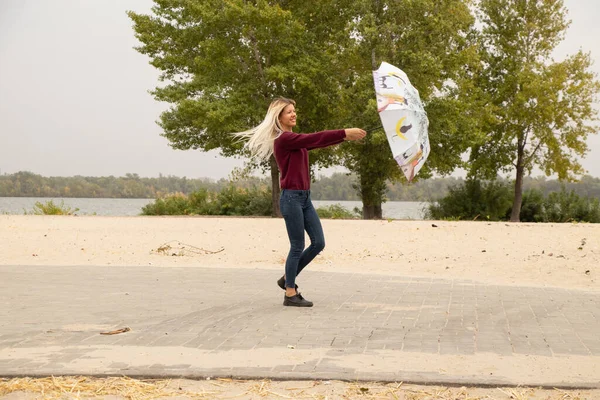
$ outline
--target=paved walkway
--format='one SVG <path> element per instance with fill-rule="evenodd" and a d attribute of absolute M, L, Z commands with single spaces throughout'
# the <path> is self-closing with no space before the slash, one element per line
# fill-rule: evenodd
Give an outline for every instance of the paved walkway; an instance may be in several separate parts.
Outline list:
<path fill-rule="evenodd" d="M 372 380 L 423 383 L 493 385 L 535 385 L 600 388 L 600 292 L 480 284 L 463 280 L 401 278 L 366 274 L 306 272 L 297 280 L 305 296 L 316 304 L 310 309 L 282 307 L 283 291 L 276 286 L 276 271 L 242 269 L 134 267 L 66 267 L 0 266 L 0 376 L 85 374 L 90 375 L 125 375 L 139 377 L 184 377 L 193 378 L 233 376 L 243 378 Z M 129 326 L 131 331 L 111 336 L 99 333 Z"/>

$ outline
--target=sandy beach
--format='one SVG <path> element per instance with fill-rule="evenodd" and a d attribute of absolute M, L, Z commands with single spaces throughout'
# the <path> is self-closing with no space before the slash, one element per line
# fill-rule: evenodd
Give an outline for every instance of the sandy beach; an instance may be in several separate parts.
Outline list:
<path fill-rule="evenodd" d="M 514 224 L 502 222 L 486 222 L 322 220 L 327 247 L 308 268 L 314 270 L 406 276 L 468 279 L 479 282 L 593 290 L 600 290 L 598 278 L 600 261 L 600 224 Z M 283 220 L 270 218 L 191 217 L 130 217 L 1 215 L 0 220 L 0 265 L 35 265 L 154 266 L 158 268 L 181 267 L 247 268 L 271 269 L 282 272 L 288 249 L 288 242 Z"/>

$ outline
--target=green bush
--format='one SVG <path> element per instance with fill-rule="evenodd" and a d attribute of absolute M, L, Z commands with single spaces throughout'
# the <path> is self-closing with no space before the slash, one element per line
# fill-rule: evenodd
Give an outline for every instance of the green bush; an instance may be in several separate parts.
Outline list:
<path fill-rule="evenodd" d="M 51 200 L 44 203 L 40 202 L 36 202 L 32 211 L 31 210 L 31 214 L 38 215 L 74 215 L 80 208 L 72 208 L 68 206 L 65 206 L 64 201 L 61 200 L 61 204 L 59 205 L 56 204 Z M 27 214 L 27 212 L 24 213 Z"/>
<path fill-rule="evenodd" d="M 225 215 L 248 216 L 267 216 L 272 214 L 271 191 L 265 187 L 239 188 L 231 185 L 218 192 L 211 192 L 205 189 L 201 189 L 187 196 L 181 193 L 173 194 L 158 199 L 142 208 L 142 215 Z"/>
<path fill-rule="evenodd" d="M 573 190 L 568 193 L 564 187 L 560 192 L 554 192 L 549 194 L 545 202 L 546 218 L 548 222 L 583 222 L 600 223 L 600 203 L 598 199 L 580 198 Z"/>
<path fill-rule="evenodd" d="M 272 215 L 272 194 L 271 190 L 264 190 L 258 191 L 258 190 L 250 197 L 247 208 L 247 212 L 251 215 L 269 216 Z"/>
<path fill-rule="evenodd" d="M 251 189 L 240 188 L 230 185 L 219 192 L 215 200 L 217 206 L 216 210 L 218 215 L 229 215 L 242 216 L 246 215 L 263 216 L 271 215 L 272 211 L 271 191 L 264 188 L 251 187 Z"/>
<path fill-rule="evenodd" d="M 178 193 L 165 196 L 165 197 L 156 199 L 155 202 L 142 207 L 142 215 L 187 215 L 191 214 L 191 205 L 188 197 L 180 193 Z"/>
<path fill-rule="evenodd" d="M 463 185 L 459 185 L 449 189 L 449 194 L 437 202 L 430 205 L 426 213 L 426 218 L 433 219 L 455 219 L 466 220 L 481 219 L 485 220 L 496 221 L 505 219 L 506 212 L 510 207 L 512 203 L 512 196 L 511 189 L 508 183 L 493 181 L 483 183 L 477 180 L 467 180 Z"/>
<path fill-rule="evenodd" d="M 475 218 L 496 221 L 510 219 L 514 194 L 508 183 L 490 182 L 484 184 L 475 180 L 469 180 L 462 185 L 450 189 L 448 195 L 437 202 L 430 205 L 426 213 L 426 218 L 432 219 L 461 220 L 471 220 Z M 600 222 L 600 200 L 593 198 L 581 198 L 573 191 L 567 192 L 563 185 L 562 191 L 549 193 L 546 198 L 540 190 L 528 190 L 523 195 L 520 216 L 520 221 L 525 222 L 587 222 L 596 223 Z"/>
<path fill-rule="evenodd" d="M 213 206 L 212 201 L 214 194 L 213 192 L 209 192 L 207 189 L 203 188 L 191 193 L 187 197 L 188 203 L 189 213 L 202 215 L 211 214 L 212 206 Z"/>
<path fill-rule="evenodd" d="M 356 212 L 356 208 L 353 213 L 339 204 L 335 204 L 329 206 L 319 207 L 316 211 L 320 218 L 331 219 L 355 219 L 361 216 Z"/>
<path fill-rule="evenodd" d="M 544 194 L 539 190 L 534 189 L 528 191 L 523 194 L 520 216 L 520 222 L 547 222 Z M 506 219 L 509 221 L 512 210 L 512 205 L 507 212 Z"/>

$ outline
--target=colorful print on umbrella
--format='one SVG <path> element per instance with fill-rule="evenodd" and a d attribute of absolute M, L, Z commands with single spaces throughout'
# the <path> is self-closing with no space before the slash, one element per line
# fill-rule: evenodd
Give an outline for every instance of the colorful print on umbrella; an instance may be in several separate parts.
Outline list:
<path fill-rule="evenodd" d="M 411 84 L 406 74 L 398 68 L 384 61 L 373 74 L 379 115 L 393 155 L 409 182 L 410 182 L 422 167 L 430 152 L 428 133 L 428 119 L 417 90 Z"/>

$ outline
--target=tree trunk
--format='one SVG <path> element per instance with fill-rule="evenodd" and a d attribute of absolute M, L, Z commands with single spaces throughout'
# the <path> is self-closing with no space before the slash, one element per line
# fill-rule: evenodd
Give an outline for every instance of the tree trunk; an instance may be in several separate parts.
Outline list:
<path fill-rule="evenodd" d="M 382 198 L 383 193 L 379 193 L 377 189 L 380 185 L 376 182 L 369 179 L 366 175 L 361 175 L 360 192 L 363 205 L 363 219 L 382 219 Z"/>
<path fill-rule="evenodd" d="M 522 165 L 522 155 L 519 153 L 517 162 L 516 175 L 513 205 L 510 220 L 510 222 L 520 222 L 520 214 L 522 203 L 523 176 L 524 172 L 524 168 Z"/>
<path fill-rule="evenodd" d="M 271 170 L 272 192 L 272 217 L 282 217 L 280 210 L 280 205 L 279 203 L 280 193 L 279 170 L 274 155 L 271 155 L 269 161 Z"/>
<path fill-rule="evenodd" d="M 363 219 L 382 219 L 382 209 L 381 204 L 371 205 L 367 205 L 363 204 Z"/>

